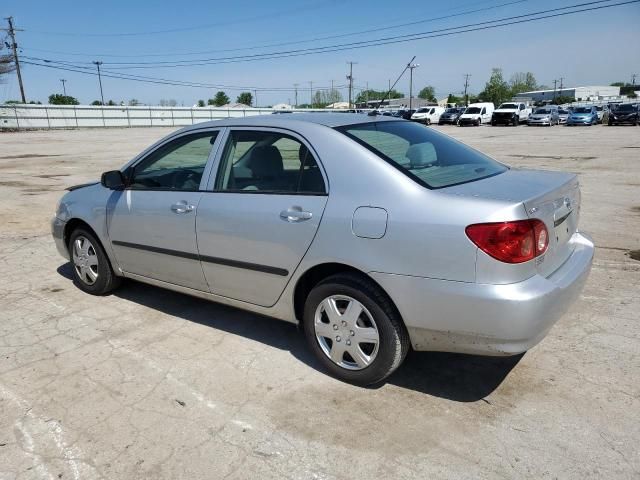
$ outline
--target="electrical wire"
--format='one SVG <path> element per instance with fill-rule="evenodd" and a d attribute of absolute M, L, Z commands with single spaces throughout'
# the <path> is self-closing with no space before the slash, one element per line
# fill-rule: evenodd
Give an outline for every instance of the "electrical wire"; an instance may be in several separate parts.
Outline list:
<path fill-rule="evenodd" d="M 132 57 L 136 58 L 143 57 L 157 57 L 188 56 L 227 52 L 254 50 L 258 48 L 268 48 L 289 45 L 315 42 L 332 39 L 359 35 L 406 27 L 470 14 L 477 13 L 511 5 L 527 2 L 528 0 L 517 0 L 486 7 L 438 17 L 433 17 L 415 21 L 393 25 L 374 28 L 355 32 L 324 36 L 300 40 L 291 41 L 244 47 L 226 49 L 208 50 L 197 52 L 175 53 L 151 53 L 134 55 L 128 54 L 114 55 L 116 54 L 90 54 L 53 51 L 26 47 L 22 47 L 24 50 L 58 54 L 63 55 L 93 57 L 115 57 L 119 58 Z"/>

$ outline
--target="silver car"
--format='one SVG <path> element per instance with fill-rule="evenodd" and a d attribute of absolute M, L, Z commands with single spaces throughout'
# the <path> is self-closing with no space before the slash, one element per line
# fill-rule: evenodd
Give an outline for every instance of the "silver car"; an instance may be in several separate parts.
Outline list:
<path fill-rule="evenodd" d="M 538 108 L 528 117 L 527 124 L 531 126 L 532 125 L 542 125 L 551 126 L 556 125 L 560 123 L 559 116 L 559 109 L 552 106 Z"/>
<path fill-rule="evenodd" d="M 72 263 L 75 284 L 87 293 L 100 295 L 110 292 L 126 277 L 302 325 L 311 349 L 329 372 L 346 381 L 364 385 L 381 381 L 400 365 L 409 349 L 496 355 L 521 354 L 539 342 L 580 293 L 591 266 L 595 244 L 577 229 L 581 198 L 576 175 L 566 173 L 512 169 L 447 136 L 412 122 L 387 117 L 329 113 L 325 114 L 267 115 L 197 124 L 172 133 L 140 154 L 120 169 L 104 173 L 100 182 L 73 187 L 61 199 L 52 222 L 53 237 L 60 253 Z"/>

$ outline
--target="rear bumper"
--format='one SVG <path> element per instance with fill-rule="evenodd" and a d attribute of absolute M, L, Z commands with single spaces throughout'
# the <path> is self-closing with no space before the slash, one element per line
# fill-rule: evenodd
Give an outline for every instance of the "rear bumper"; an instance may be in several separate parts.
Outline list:
<path fill-rule="evenodd" d="M 70 259 L 69 253 L 64 241 L 64 230 L 67 223 L 55 216 L 54 216 L 51 222 L 51 227 L 52 235 L 57 249 L 61 256 L 68 260 Z"/>
<path fill-rule="evenodd" d="M 532 120 L 530 119 L 526 121 L 528 125 L 535 125 L 550 126 L 552 122 L 551 120 Z"/>
<path fill-rule="evenodd" d="M 547 278 L 537 275 L 516 284 L 497 285 L 457 282 L 409 276 L 378 273 L 370 274 L 389 294 L 398 308 L 408 329 L 414 350 L 444 351 L 488 355 L 514 355 L 526 351 L 541 341 L 554 324 L 580 295 L 591 268 L 595 245 L 588 236 L 577 232 L 572 239 L 575 248 L 572 254 L 562 266 Z"/>

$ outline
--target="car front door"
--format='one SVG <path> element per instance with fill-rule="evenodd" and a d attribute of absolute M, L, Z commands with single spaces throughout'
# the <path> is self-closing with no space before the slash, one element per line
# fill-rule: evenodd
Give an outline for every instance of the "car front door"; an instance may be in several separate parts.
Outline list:
<path fill-rule="evenodd" d="M 204 291 L 209 290 L 199 262 L 195 226 L 197 209 L 202 195 L 200 184 L 208 179 L 209 160 L 215 147 L 219 132 L 214 129 L 195 133 L 184 134 L 163 144 L 130 167 L 125 173 L 129 181 L 126 189 L 114 192 L 108 204 L 107 226 L 114 253 L 121 268 L 127 273 Z"/>
<path fill-rule="evenodd" d="M 320 165 L 310 148 L 302 138 L 290 132 L 257 128 L 253 129 L 229 129 L 216 173 L 209 186 L 211 191 L 204 193 L 199 205 L 196 230 L 202 267 L 211 292 L 218 295 L 263 306 L 271 306 L 276 302 L 310 245 L 317 231 L 327 200 L 327 184 Z"/>

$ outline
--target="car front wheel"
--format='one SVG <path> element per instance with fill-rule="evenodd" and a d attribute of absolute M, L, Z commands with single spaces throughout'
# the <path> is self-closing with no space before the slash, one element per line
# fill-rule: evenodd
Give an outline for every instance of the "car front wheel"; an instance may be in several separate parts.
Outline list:
<path fill-rule="evenodd" d="M 69 240 L 68 248 L 73 268 L 73 276 L 74 282 L 79 288 L 87 293 L 95 295 L 103 295 L 109 293 L 120 285 L 121 281 L 120 277 L 115 275 L 108 259 L 100 243 L 92 233 L 82 228 L 77 228 L 72 233 Z"/>
<path fill-rule="evenodd" d="M 364 386 L 380 382 L 391 374 L 403 361 L 409 349 L 409 337 L 399 315 L 388 297 L 376 284 L 364 277 L 351 274 L 339 274 L 326 279 L 313 288 L 306 300 L 303 320 L 305 335 L 312 351 L 327 371 L 339 379 L 355 384 Z"/>

